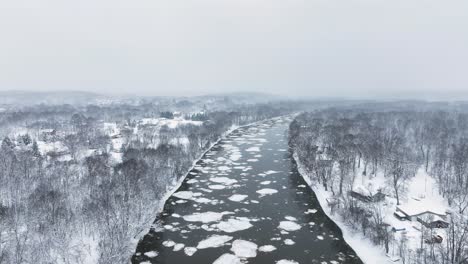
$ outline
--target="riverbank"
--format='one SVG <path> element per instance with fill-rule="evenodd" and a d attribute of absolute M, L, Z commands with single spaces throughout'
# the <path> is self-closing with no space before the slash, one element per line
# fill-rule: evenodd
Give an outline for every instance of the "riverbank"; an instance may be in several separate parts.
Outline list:
<path fill-rule="evenodd" d="M 297 165 L 298 171 L 310 187 L 314 192 L 325 214 L 341 229 L 344 239 L 353 249 L 363 262 L 368 264 L 383 263 L 387 262 L 389 259 L 384 253 L 383 249 L 373 244 L 364 236 L 348 227 L 340 216 L 336 214 L 332 214 L 330 206 L 328 206 L 327 199 L 332 197 L 332 193 L 324 189 L 322 185 L 313 184 L 306 170 L 299 160 L 296 153 L 294 153 L 293 157 Z"/>

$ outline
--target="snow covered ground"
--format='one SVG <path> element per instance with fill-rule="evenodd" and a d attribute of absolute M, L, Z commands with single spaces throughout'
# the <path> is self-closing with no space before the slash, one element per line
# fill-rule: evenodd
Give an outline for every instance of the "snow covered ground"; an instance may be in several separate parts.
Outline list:
<path fill-rule="evenodd" d="M 398 259 L 398 249 L 396 243 L 390 243 L 389 257 L 385 253 L 384 249 L 375 245 L 360 232 L 355 230 L 348 226 L 340 216 L 336 214 L 332 214 L 326 199 L 332 198 L 332 193 L 324 189 L 322 185 L 312 183 L 304 169 L 299 162 L 296 155 L 293 155 L 298 165 L 298 169 L 306 181 L 313 189 L 324 210 L 327 214 L 342 230 L 343 236 L 348 243 L 365 263 L 384 263 L 390 260 L 390 255 L 393 260 Z M 371 177 L 362 175 L 362 171 L 357 171 L 354 183 L 353 190 L 359 190 L 374 194 L 381 188 L 387 195 L 386 200 L 382 204 L 382 213 L 384 222 L 398 230 L 405 230 L 395 232 L 395 239 L 399 241 L 403 235 L 408 239 L 408 248 L 414 252 L 420 247 L 422 224 L 416 221 L 401 221 L 394 216 L 394 213 L 397 209 L 397 203 L 396 199 L 393 195 L 393 190 L 388 188 L 389 185 L 382 172 L 379 172 L 375 175 Z M 434 211 L 443 212 L 449 209 L 447 201 L 439 194 L 436 180 L 426 173 L 424 169 L 420 168 L 414 177 L 409 180 L 405 189 L 402 193 L 400 200 L 401 207 L 416 208 L 421 211 L 424 208 L 429 208 Z M 436 229 L 438 234 L 445 238 L 445 231 L 442 229 Z"/>

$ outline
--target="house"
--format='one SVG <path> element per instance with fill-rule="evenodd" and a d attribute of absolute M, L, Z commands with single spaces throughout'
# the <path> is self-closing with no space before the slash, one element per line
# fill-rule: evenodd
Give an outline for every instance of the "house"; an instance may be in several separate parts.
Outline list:
<path fill-rule="evenodd" d="M 395 211 L 393 215 L 398 219 L 401 221 L 403 221 L 408 220 L 406 216 L 406 215 L 399 211 Z"/>
<path fill-rule="evenodd" d="M 354 198 L 363 202 L 369 203 L 372 202 L 380 202 L 384 200 L 385 198 L 385 194 L 382 193 L 380 189 L 376 194 L 372 195 L 373 194 L 367 194 L 362 188 L 358 188 L 355 190 L 353 190 L 349 192 L 349 195 Z"/>
<path fill-rule="evenodd" d="M 427 228 L 448 228 L 449 224 L 448 222 L 447 222 L 442 218 L 436 215 L 425 214 L 417 218 L 417 221 L 424 225 Z"/>
<path fill-rule="evenodd" d="M 396 213 L 401 216 L 411 221 L 418 221 L 418 217 L 419 218 L 424 221 L 427 221 L 424 219 L 429 219 L 433 218 L 438 217 L 437 219 L 445 219 L 447 215 L 446 210 L 447 209 L 442 206 L 427 202 L 424 199 L 419 201 L 417 200 L 411 200 L 407 203 L 402 205 L 397 206 Z"/>

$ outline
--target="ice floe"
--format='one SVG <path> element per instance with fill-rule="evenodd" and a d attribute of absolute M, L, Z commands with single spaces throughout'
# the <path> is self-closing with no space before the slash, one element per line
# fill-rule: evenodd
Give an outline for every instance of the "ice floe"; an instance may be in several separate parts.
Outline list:
<path fill-rule="evenodd" d="M 193 196 L 193 192 L 189 191 L 181 191 L 174 193 L 173 196 L 181 199 L 191 199 Z"/>
<path fill-rule="evenodd" d="M 197 249 L 201 249 L 212 248 L 220 247 L 224 245 L 228 242 L 233 239 L 233 237 L 225 235 L 212 235 L 206 239 L 199 242 L 197 246 Z"/>
<path fill-rule="evenodd" d="M 212 222 L 219 221 L 222 219 L 223 215 L 230 214 L 232 213 L 228 212 L 222 212 L 222 213 L 207 211 L 209 212 L 200 213 L 196 213 L 189 215 L 183 216 L 183 218 L 185 221 L 192 222 L 198 222 L 207 223 Z"/>
<path fill-rule="evenodd" d="M 211 185 L 207 186 L 211 189 L 216 190 L 221 190 L 226 188 L 226 186 L 224 185 L 217 184 L 215 185 Z"/>
<path fill-rule="evenodd" d="M 262 195 L 269 195 L 274 194 L 278 192 L 277 190 L 268 188 L 263 188 L 265 189 L 257 190 L 256 192 Z"/>
<path fill-rule="evenodd" d="M 241 260 L 237 257 L 236 256 L 231 254 L 226 253 L 222 255 L 217 259 L 212 263 L 214 264 L 242 264 Z"/>
<path fill-rule="evenodd" d="M 227 221 L 223 221 L 217 224 L 217 228 L 225 232 L 230 233 L 231 233 L 248 229 L 252 227 L 252 225 L 249 220 L 243 219 L 228 219 Z"/>
<path fill-rule="evenodd" d="M 251 147 L 245 150 L 248 152 L 259 152 L 260 150 L 260 148 L 258 147 Z"/>
<path fill-rule="evenodd" d="M 175 251 L 179 251 L 181 250 L 186 246 L 182 243 L 179 243 L 175 244 L 173 250 Z"/>
<path fill-rule="evenodd" d="M 284 259 L 277 261 L 276 264 L 299 264 L 298 262 L 291 260 Z"/>
<path fill-rule="evenodd" d="M 168 247 L 172 247 L 176 244 L 175 242 L 171 240 L 166 240 L 168 241 L 164 241 L 162 244 L 163 246 Z"/>
<path fill-rule="evenodd" d="M 284 218 L 290 221 L 297 221 L 297 218 L 291 216 L 287 216 Z"/>
<path fill-rule="evenodd" d="M 156 251 L 150 251 L 143 254 L 149 258 L 153 258 L 157 256 L 158 256 L 158 252 Z"/>
<path fill-rule="evenodd" d="M 238 180 L 228 178 L 226 177 L 214 177 L 210 178 L 210 181 L 217 183 L 223 184 L 226 185 L 231 185 L 238 182 L 236 181 Z"/>
<path fill-rule="evenodd" d="M 248 195 L 235 194 L 231 196 L 228 199 L 231 201 L 237 202 L 241 202 L 242 201 L 248 197 Z"/>
<path fill-rule="evenodd" d="M 195 254 L 198 249 L 194 247 L 186 247 L 184 248 L 184 252 L 187 256 L 191 256 Z"/>
<path fill-rule="evenodd" d="M 276 247 L 272 245 L 266 245 L 259 247 L 259 249 L 258 250 L 262 252 L 271 252 L 277 249 L 276 248 Z"/>
<path fill-rule="evenodd" d="M 240 240 L 237 240 L 233 241 L 231 249 L 237 257 L 244 258 L 251 258 L 256 257 L 257 253 L 258 246 L 254 243 L 249 241 L 238 239 Z"/>

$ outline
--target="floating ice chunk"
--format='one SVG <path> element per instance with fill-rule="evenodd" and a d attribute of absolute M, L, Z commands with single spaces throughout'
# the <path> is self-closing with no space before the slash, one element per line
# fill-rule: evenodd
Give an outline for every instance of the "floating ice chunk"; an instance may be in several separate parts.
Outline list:
<path fill-rule="evenodd" d="M 301 229 L 301 226 L 298 224 L 294 222 L 290 221 L 281 221 L 279 227 L 279 228 L 289 232 L 293 231 L 297 231 L 297 230 Z"/>
<path fill-rule="evenodd" d="M 193 195 L 193 192 L 189 191 L 180 191 L 173 194 L 173 196 L 174 196 L 181 199 L 191 199 Z"/>
<path fill-rule="evenodd" d="M 211 185 L 207 186 L 211 189 L 216 190 L 221 190 L 226 188 L 226 186 L 218 184 L 216 185 Z"/>
<path fill-rule="evenodd" d="M 158 252 L 156 251 L 150 251 L 143 254 L 149 258 L 153 258 L 157 256 L 158 256 Z"/>
<path fill-rule="evenodd" d="M 256 159 L 248 159 L 247 162 L 258 162 L 259 160 L 255 158 Z"/>
<path fill-rule="evenodd" d="M 258 246 L 254 243 L 249 241 L 243 240 L 235 240 L 232 244 L 231 251 L 233 251 L 236 256 L 242 258 L 251 258 L 256 257 L 257 253 Z"/>
<path fill-rule="evenodd" d="M 201 197 L 203 198 L 198 198 L 193 200 L 198 203 L 202 203 L 206 204 L 208 203 L 212 203 L 213 200 L 207 199 L 209 198 L 205 198 Z"/>
<path fill-rule="evenodd" d="M 200 213 L 196 213 L 189 215 L 183 216 L 183 218 L 185 221 L 192 222 L 198 222 L 207 223 L 211 222 L 220 221 L 225 214 L 231 214 L 228 212 L 222 212 L 222 213 L 207 211 L 209 212 Z"/>
<path fill-rule="evenodd" d="M 173 250 L 175 251 L 179 251 L 181 250 L 186 246 L 182 243 L 179 243 L 175 244 Z"/>
<path fill-rule="evenodd" d="M 265 174 L 270 175 L 268 174 L 273 174 L 280 173 L 280 171 L 268 170 L 270 171 L 266 171 Z"/>
<path fill-rule="evenodd" d="M 199 181 L 195 179 L 191 179 L 187 181 L 187 183 L 192 184 L 197 182 Z"/>
<path fill-rule="evenodd" d="M 286 239 L 285 241 L 284 239 L 284 243 L 287 245 L 293 245 L 296 243 L 294 241 L 290 239 Z"/>
<path fill-rule="evenodd" d="M 231 196 L 228 199 L 235 202 L 240 202 L 247 198 L 249 196 L 247 195 L 235 194 Z"/>
<path fill-rule="evenodd" d="M 260 150 L 260 148 L 258 147 L 251 147 L 245 150 L 248 152 L 259 152 Z"/>
<path fill-rule="evenodd" d="M 318 211 L 315 209 L 309 209 L 304 213 L 307 214 L 314 214 Z"/>
<path fill-rule="evenodd" d="M 268 188 L 264 188 L 266 189 L 262 189 L 257 191 L 256 192 L 262 195 L 270 195 L 278 192 L 277 190 Z"/>
<path fill-rule="evenodd" d="M 230 158 L 231 161 L 237 161 L 243 156 L 239 153 L 234 153 L 236 154 L 231 154 L 229 158 Z"/>
<path fill-rule="evenodd" d="M 290 221 L 297 221 L 297 218 L 291 216 L 287 216 L 284 218 Z"/>
<path fill-rule="evenodd" d="M 231 169 L 227 166 L 220 166 L 219 165 L 218 170 L 223 171 L 227 171 Z"/>
<path fill-rule="evenodd" d="M 272 245 L 266 245 L 259 247 L 259 249 L 258 250 L 262 252 L 271 252 L 277 249 L 276 248 L 276 247 Z"/>
<path fill-rule="evenodd" d="M 237 181 L 237 180 L 232 179 L 225 177 L 213 177 L 209 179 L 211 180 L 210 181 L 217 183 L 228 185 L 230 185 L 238 182 Z"/>
<path fill-rule="evenodd" d="M 194 247 L 185 247 L 184 249 L 184 253 L 189 256 L 191 256 L 195 254 L 198 249 Z"/>
<path fill-rule="evenodd" d="M 265 185 L 267 185 L 271 183 L 271 181 L 263 181 L 261 182 L 260 183 L 260 184 Z"/>
<path fill-rule="evenodd" d="M 206 239 L 199 242 L 197 246 L 197 249 L 201 249 L 212 248 L 220 247 L 222 246 L 229 241 L 233 239 L 233 237 L 225 235 L 212 235 Z"/>
<path fill-rule="evenodd" d="M 166 240 L 168 241 L 164 241 L 162 244 L 163 246 L 168 247 L 172 247 L 176 244 L 175 242 L 171 240 Z"/>
<path fill-rule="evenodd" d="M 299 264 L 298 262 L 291 260 L 284 259 L 277 261 L 276 264 Z"/>
<path fill-rule="evenodd" d="M 252 225 L 249 220 L 243 219 L 229 219 L 226 221 L 224 221 L 217 224 L 217 228 L 225 232 L 230 233 L 231 233 L 248 229 L 252 227 Z"/>
<path fill-rule="evenodd" d="M 324 240 L 324 237 L 320 235 L 319 236 L 318 234 L 317 239 L 322 240 Z"/>
<path fill-rule="evenodd" d="M 226 253 L 222 255 L 217 259 L 212 263 L 214 264 L 242 264 L 241 260 L 239 258 L 232 254 L 231 254 Z"/>

